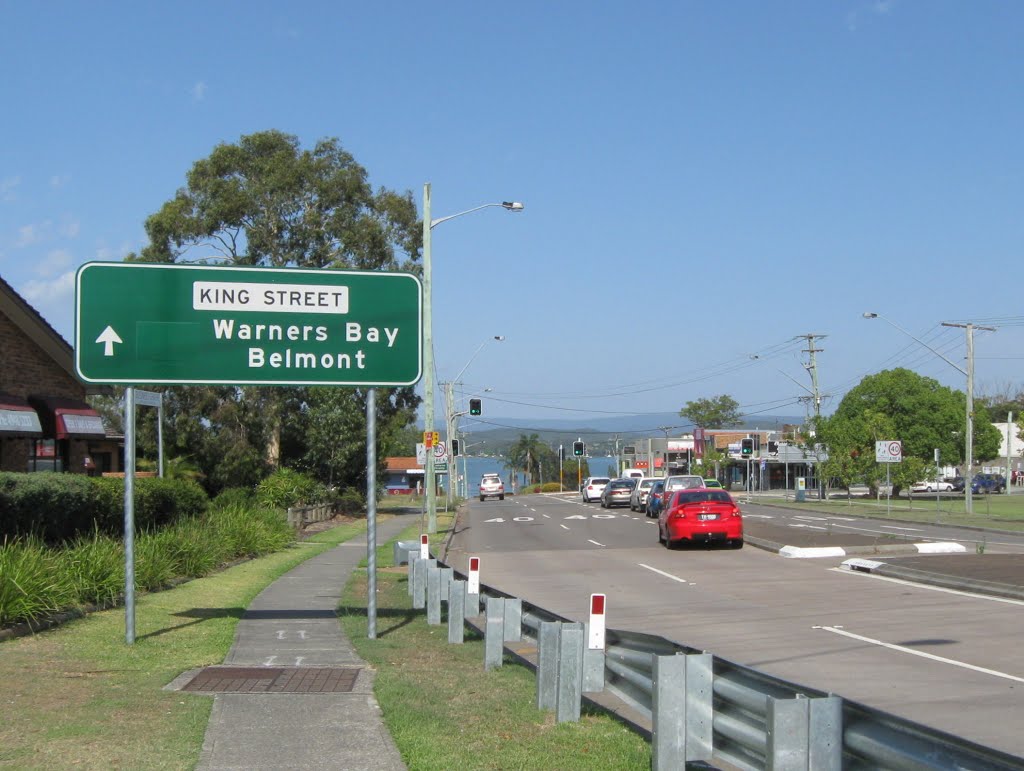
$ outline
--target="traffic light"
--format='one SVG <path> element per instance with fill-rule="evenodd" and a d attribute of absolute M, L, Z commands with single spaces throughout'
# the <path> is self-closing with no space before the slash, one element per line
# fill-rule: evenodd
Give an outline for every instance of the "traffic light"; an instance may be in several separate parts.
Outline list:
<path fill-rule="evenodd" d="M 454 457 L 459 456 L 460 452 L 459 441 L 458 439 L 451 439 L 450 445 L 451 455 Z"/>
<path fill-rule="evenodd" d="M 478 416 L 482 414 L 481 401 L 482 400 L 475 398 L 469 400 L 469 414 L 471 415 Z"/>
<path fill-rule="evenodd" d="M 574 456 L 580 457 L 585 455 L 585 447 L 584 442 L 580 441 L 573 442 L 573 450 Z"/>
<path fill-rule="evenodd" d="M 754 449 L 754 439 L 749 437 L 741 439 L 741 457 L 748 458 L 752 457 Z"/>

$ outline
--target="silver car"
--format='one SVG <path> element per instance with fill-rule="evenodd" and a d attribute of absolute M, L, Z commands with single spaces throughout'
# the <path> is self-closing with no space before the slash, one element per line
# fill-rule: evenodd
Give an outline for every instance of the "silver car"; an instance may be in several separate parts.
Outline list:
<path fill-rule="evenodd" d="M 659 478 L 653 477 L 644 477 L 639 479 L 631 494 L 630 501 L 630 509 L 633 511 L 646 511 L 646 506 L 649 493 L 651 488 Z"/>

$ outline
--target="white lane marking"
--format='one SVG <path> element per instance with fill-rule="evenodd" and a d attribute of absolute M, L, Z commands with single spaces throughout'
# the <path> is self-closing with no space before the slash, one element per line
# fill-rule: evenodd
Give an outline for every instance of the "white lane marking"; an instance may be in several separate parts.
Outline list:
<path fill-rule="evenodd" d="M 572 515 L 568 516 L 563 519 L 570 520 L 577 520 L 575 519 L 583 520 L 587 519 L 587 517 L 583 515 Z"/>
<path fill-rule="evenodd" d="M 618 516 L 614 514 L 605 514 L 599 513 L 592 515 L 592 518 L 597 519 L 612 519 Z"/>
<path fill-rule="evenodd" d="M 280 640 L 284 640 L 286 635 L 286 631 L 284 630 L 277 630 L 277 639 Z"/>
<path fill-rule="evenodd" d="M 298 634 L 299 638 L 303 640 L 307 639 L 307 634 L 306 630 L 298 630 Z"/>
<path fill-rule="evenodd" d="M 268 667 L 273 665 L 277 657 L 276 655 L 271 655 L 264 661 L 263 666 L 268 666 Z"/>
<path fill-rule="evenodd" d="M 752 513 L 745 513 L 742 515 L 746 518 L 753 518 L 772 519 L 776 518 L 772 515 L 767 515 Z"/>
<path fill-rule="evenodd" d="M 823 517 L 804 515 L 794 515 L 793 518 L 798 520 L 827 521 L 827 517 Z"/>
<path fill-rule="evenodd" d="M 670 579 L 682 583 L 688 583 L 687 580 L 650 566 L 642 563 L 638 563 L 640 567 L 644 568 Z"/>
<path fill-rule="evenodd" d="M 915 531 L 919 532 L 923 530 L 922 528 L 913 528 L 893 526 L 889 526 L 883 525 L 882 528 L 885 529 L 907 531 Z"/>
<path fill-rule="evenodd" d="M 550 515 L 546 514 L 542 514 L 543 517 L 546 518 L 551 518 Z"/>
<path fill-rule="evenodd" d="M 486 523 L 504 523 L 504 518 L 499 517 L 490 519 L 483 521 Z"/>
<path fill-rule="evenodd" d="M 513 521 L 518 522 L 525 522 L 534 521 L 534 517 L 524 516 L 518 516 L 513 518 Z"/>
<path fill-rule="evenodd" d="M 839 628 L 828 626 L 813 626 L 812 629 L 818 629 L 834 633 L 842 636 L 876 645 L 889 649 L 917 656 L 931 660 L 1006 679 L 1017 682 L 1024 683 L 1024 677 L 1020 677 L 990 669 L 947 658 L 895 644 L 890 643 L 849 632 Z"/>
<path fill-rule="evenodd" d="M 301 666 L 302 662 L 305 658 L 304 656 L 297 656 L 295 660 L 295 662 L 294 666 L 297 666 L 295 667 Z"/>
<path fill-rule="evenodd" d="M 567 526 L 563 524 L 560 524 L 560 528 L 561 527 L 564 529 L 569 530 L 571 529 Z"/>
<path fill-rule="evenodd" d="M 588 542 L 601 547 L 604 547 L 605 545 L 591 539 L 588 539 Z"/>
<path fill-rule="evenodd" d="M 844 569 L 840 567 L 835 567 L 828 570 L 851 576 L 864 577 L 932 591 L 942 592 L 975 599 L 979 599 L 1015 605 L 1024 606 L 1024 601 L 1003 597 L 975 593 L 944 587 L 920 583 L 861 571 Z"/>

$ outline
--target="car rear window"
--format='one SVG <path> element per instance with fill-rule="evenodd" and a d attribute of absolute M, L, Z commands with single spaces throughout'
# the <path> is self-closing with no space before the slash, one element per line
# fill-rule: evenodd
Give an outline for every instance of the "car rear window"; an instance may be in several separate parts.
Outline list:
<path fill-rule="evenodd" d="M 610 481 L 609 478 L 593 478 L 590 484 L 606 484 Z"/>
<path fill-rule="evenodd" d="M 686 491 L 676 493 L 675 501 L 677 505 L 705 502 L 722 502 L 726 503 L 731 502 L 731 498 L 728 493 L 720 490 L 702 490 L 693 492 Z"/>

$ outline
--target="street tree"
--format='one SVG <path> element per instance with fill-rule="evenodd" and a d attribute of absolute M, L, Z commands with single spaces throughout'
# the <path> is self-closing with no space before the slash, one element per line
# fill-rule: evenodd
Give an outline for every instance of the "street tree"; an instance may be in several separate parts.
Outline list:
<path fill-rule="evenodd" d="M 737 425 L 741 422 L 742 416 L 739 410 L 739 403 L 731 397 L 725 394 L 714 397 L 690 401 L 680 410 L 679 415 L 691 421 L 694 426 L 713 429 L 725 428 Z"/>
<path fill-rule="evenodd" d="M 418 271 L 423 228 L 411 192 L 397 193 L 383 188 L 373 191 L 365 169 L 333 138 L 321 139 L 310 149 L 301 148 L 298 138 L 275 129 L 242 136 L 237 143 L 219 143 L 207 158 L 196 161 L 186 175 L 186 185 L 144 222 L 149 242 L 138 254 L 128 254 L 127 261 L 220 263 L 225 265 L 374 270 Z M 176 408 L 233 413 L 233 426 L 204 425 L 205 412 L 181 416 L 193 441 L 199 441 L 206 428 L 212 429 L 227 455 L 201 448 L 195 452 L 208 480 L 219 479 L 226 484 L 248 484 L 240 465 L 233 472 L 213 471 L 207 464 L 231 465 L 231 457 L 243 465 L 252 453 L 241 451 L 242 444 L 256 450 L 260 472 L 280 466 L 282 426 L 316 412 L 302 409 L 303 397 L 290 388 L 245 387 L 225 389 L 204 387 L 202 397 L 179 397 Z M 398 393 L 403 389 L 378 389 L 378 402 L 389 402 L 396 415 L 402 412 L 412 393 Z M 336 409 L 366 411 L 350 399 L 339 399 Z M 354 426 L 360 422 L 357 415 L 337 419 Z M 293 451 L 293 457 L 307 456 L 306 452 Z"/>
<path fill-rule="evenodd" d="M 963 463 L 964 456 L 966 396 L 942 385 L 935 380 L 899 367 L 866 377 L 846 395 L 833 415 L 816 421 L 817 440 L 828 446 L 829 459 L 825 465 L 825 471 L 851 483 L 859 479 L 876 486 L 885 476 L 884 464 L 875 464 L 875 441 L 901 440 L 904 460 L 917 459 L 922 465 L 907 463 L 889 472 L 895 474 L 894 489 L 917 480 L 902 477 L 927 473 L 932 464 L 936 447 L 946 462 Z M 975 414 L 974 455 L 980 461 L 994 458 L 999 450 L 1000 434 L 988 420 L 985 408 L 979 404 Z"/>

